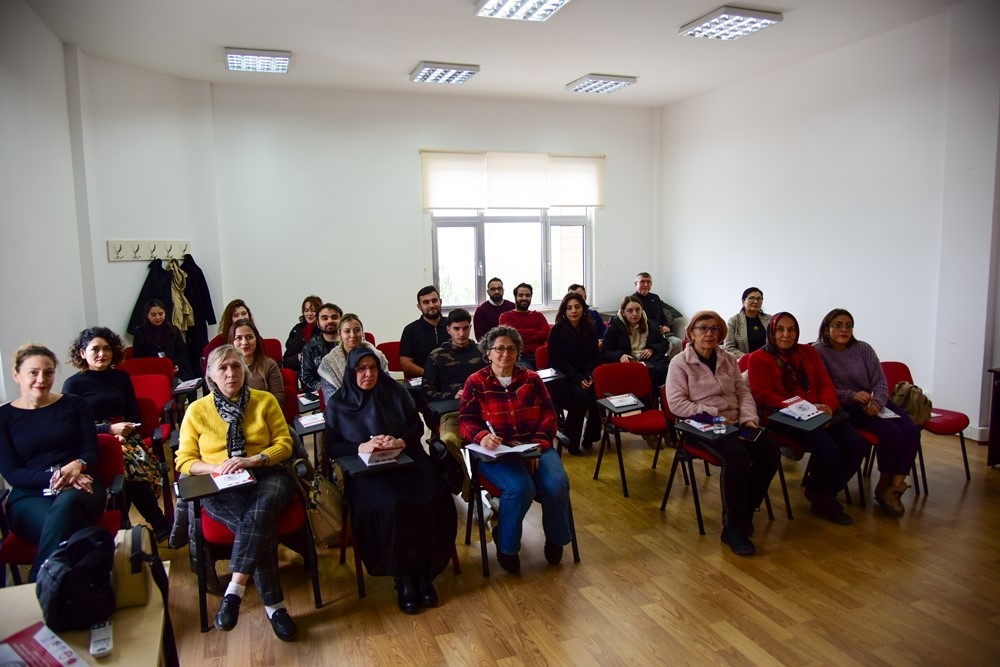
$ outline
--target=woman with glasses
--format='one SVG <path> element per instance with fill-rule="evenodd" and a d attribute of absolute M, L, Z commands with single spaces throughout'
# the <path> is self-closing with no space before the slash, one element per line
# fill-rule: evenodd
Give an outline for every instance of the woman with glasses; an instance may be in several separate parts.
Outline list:
<path fill-rule="evenodd" d="M 815 405 L 817 409 L 834 418 L 825 425 L 810 431 L 787 428 L 781 430 L 782 434 L 798 443 L 800 448 L 811 453 L 810 474 L 805 481 L 805 496 L 811 503 L 811 513 L 837 524 L 847 525 L 853 522 L 835 496 L 858 470 L 861 461 L 868 449 L 867 443 L 850 424 L 845 413 L 841 411 L 836 389 L 816 348 L 798 343 L 800 328 L 794 316 L 784 311 L 772 316 L 767 329 L 767 341 L 765 346 L 751 355 L 748 372 L 751 391 L 758 405 L 770 414 L 787 406 L 785 401 L 797 396 Z M 780 428 L 776 426 L 772 429 L 778 434 Z"/>
<path fill-rule="evenodd" d="M 762 311 L 763 297 L 762 291 L 756 287 L 748 287 L 741 296 L 742 306 L 741 311 L 727 321 L 728 332 L 725 336 L 723 348 L 738 358 L 762 348 L 766 341 L 766 329 L 771 317 Z"/>
<path fill-rule="evenodd" d="M 317 317 L 323 302 L 318 296 L 310 295 L 305 298 L 302 303 L 299 321 L 290 331 L 285 344 L 285 350 L 282 360 L 282 366 L 298 373 L 301 367 L 301 354 L 304 347 L 318 332 L 318 326 Z"/>
<path fill-rule="evenodd" d="M 414 463 L 351 477 L 348 487 L 350 517 L 355 546 L 371 576 L 394 576 L 399 607 L 404 613 L 415 614 L 423 607 L 436 606 L 439 600 L 432 581 L 446 566 L 452 554 L 457 528 L 454 502 L 421 442 L 424 428 L 409 392 L 382 368 L 380 359 L 367 347 L 357 347 L 350 352 L 342 385 L 327 403 L 325 440 L 327 456 L 335 458 L 401 447 Z"/>
<path fill-rule="evenodd" d="M 815 347 L 826 366 L 835 386 L 838 399 L 849 415 L 851 425 L 877 435 L 880 444 L 876 448 L 880 478 L 874 490 L 875 501 L 893 517 L 902 517 L 905 511 L 900 498 L 907 488 L 906 478 L 914 463 L 920 440 L 919 429 L 903 409 L 888 400 L 888 385 L 878 357 L 870 345 L 853 337 L 854 318 L 847 310 L 838 308 L 832 310 L 823 318 Z"/>
<path fill-rule="evenodd" d="M 690 343 L 670 364 L 667 380 L 667 403 L 672 413 L 679 418 L 687 418 L 698 414 L 723 417 L 728 423 L 745 428 L 746 437 L 735 437 L 697 443 L 722 461 L 721 489 L 723 509 L 723 528 L 721 539 L 736 555 L 751 556 L 756 550 L 749 538 L 753 533 L 753 513 L 758 510 L 780 462 L 779 448 L 766 433 L 760 432 L 756 404 L 739 371 L 735 356 L 722 349 L 718 342 L 726 336 L 727 328 L 720 315 L 712 311 L 700 311 L 693 316 L 685 332 Z"/>
<path fill-rule="evenodd" d="M 571 541 L 569 518 L 569 481 L 557 451 L 553 448 L 557 427 L 557 418 L 548 393 L 538 374 L 517 364 L 524 343 L 515 328 L 501 325 L 490 330 L 479 344 L 489 365 L 467 378 L 462 394 L 459 421 L 463 439 L 493 450 L 502 444 L 536 443 L 541 455 L 530 457 L 508 456 L 479 465 L 479 475 L 501 490 L 498 527 L 494 534 L 499 565 L 509 573 L 520 572 L 520 551 L 523 520 L 534 498 L 542 504 L 542 523 L 545 536 L 544 556 L 553 566 L 561 561 L 564 546 Z"/>

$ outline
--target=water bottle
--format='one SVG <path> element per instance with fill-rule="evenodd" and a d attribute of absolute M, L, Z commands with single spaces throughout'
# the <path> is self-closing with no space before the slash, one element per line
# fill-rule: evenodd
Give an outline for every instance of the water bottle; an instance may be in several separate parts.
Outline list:
<path fill-rule="evenodd" d="M 713 432 L 720 435 L 725 434 L 726 430 L 726 423 L 724 417 L 720 416 L 715 416 L 712 421 L 713 428 Z"/>

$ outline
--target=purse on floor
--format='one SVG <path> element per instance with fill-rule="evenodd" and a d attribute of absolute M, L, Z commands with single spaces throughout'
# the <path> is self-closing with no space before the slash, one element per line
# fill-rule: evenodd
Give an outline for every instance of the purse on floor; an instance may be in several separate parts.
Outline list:
<path fill-rule="evenodd" d="M 307 514 L 315 544 L 331 547 L 339 544 L 339 539 L 343 526 L 343 502 L 341 490 L 315 470 L 307 459 L 299 458 L 292 462 L 292 468 L 307 501 Z"/>

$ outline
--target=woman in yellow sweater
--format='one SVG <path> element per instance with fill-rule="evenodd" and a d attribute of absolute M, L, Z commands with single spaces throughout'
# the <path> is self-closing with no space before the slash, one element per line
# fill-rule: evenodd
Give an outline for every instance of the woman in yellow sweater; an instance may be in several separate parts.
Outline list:
<path fill-rule="evenodd" d="M 203 499 L 203 506 L 212 518 L 227 526 L 236 535 L 229 567 L 232 577 L 215 618 L 215 627 L 226 632 L 233 629 L 238 621 L 240 604 L 247 584 L 252 577 L 275 634 L 285 642 L 294 639 L 298 630 L 285 607 L 278 575 L 276 517 L 292 498 L 295 483 L 281 464 L 292 452 L 291 438 L 280 407 L 272 394 L 251 388 L 246 384 L 247 368 L 240 352 L 230 344 L 212 350 L 208 358 L 206 376 L 212 394 L 192 403 L 186 412 L 181 428 L 176 467 L 179 472 L 192 475 L 226 473 L 252 468 L 257 481 L 251 485 L 233 488 Z"/>

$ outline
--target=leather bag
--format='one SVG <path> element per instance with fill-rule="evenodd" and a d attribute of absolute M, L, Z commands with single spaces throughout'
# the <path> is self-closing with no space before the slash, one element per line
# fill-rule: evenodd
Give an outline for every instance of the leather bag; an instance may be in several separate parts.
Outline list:
<path fill-rule="evenodd" d="M 315 543 L 328 547 L 337 545 L 343 528 L 343 503 L 342 492 L 339 488 L 317 472 L 307 459 L 299 458 L 292 462 L 292 467 L 307 502 L 307 515 Z"/>

